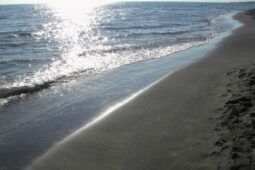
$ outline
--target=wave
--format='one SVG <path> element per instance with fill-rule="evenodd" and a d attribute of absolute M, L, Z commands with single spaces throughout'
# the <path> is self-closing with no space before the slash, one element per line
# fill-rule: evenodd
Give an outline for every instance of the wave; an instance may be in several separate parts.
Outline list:
<path fill-rule="evenodd" d="M 15 60 L 8 60 L 0 61 L 0 65 L 5 65 L 20 64 L 26 64 L 40 62 L 42 61 L 39 59 L 21 59 L 23 60 L 19 59 L 21 60 L 17 59 L 13 59 Z"/>
<path fill-rule="evenodd" d="M 113 53 L 127 51 L 135 51 L 143 49 L 152 49 L 163 45 L 164 44 L 156 43 L 150 43 L 152 44 L 136 45 L 127 45 L 121 46 L 115 45 L 108 47 L 107 47 L 104 49 L 97 50 L 99 49 L 89 50 L 85 51 L 77 55 L 80 56 L 85 56 L 91 54 L 89 55 L 98 54 L 109 53 Z"/>
<path fill-rule="evenodd" d="M 18 30 L 19 31 L 14 31 L 4 32 L 0 32 L 0 35 L 8 38 L 12 38 L 25 37 L 33 37 L 33 32 L 28 31 L 24 31 Z"/>
<path fill-rule="evenodd" d="M 201 26 L 202 27 L 192 28 L 188 29 L 190 30 L 186 30 L 170 31 L 148 31 L 139 32 L 141 31 L 136 31 L 124 33 L 120 33 L 112 35 L 115 38 L 119 39 L 136 38 L 142 38 L 147 39 L 152 36 L 156 38 L 158 37 L 156 36 L 176 36 L 181 35 L 185 36 L 185 34 L 194 33 L 192 32 L 197 32 L 197 29 L 203 28 L 204 30 L 205 28 Z"/>
<path fill-rule="evenodd" d="M 131 44 L 119 45 L 117 44 L 109 46 L 105 46 L 105 48 L 100 47 L 99 49 L 87 50 L 83 51 L 77 55 L 80 57 L 83 56 L 91 55 L 95 55 L 109 53 L 120 53 L 126 51 L 135 52 L 141 50 L 152 50 L 159 48 L 166 48 L 170 46 L 185 46 L 184 44 L 180 44 L 181 43 L 194 43 L 202 41 L 207 41 L 207 38 L 205 37 L 190 37 L 186 38 L 184 37 L 182 38 L 177 38 L 179 44 L 174 44 L 173 45 L 171 41 L 169 42 L 154 42 L 146 44 L 139 44 L 129 45 Z M 154 33 L 157 34 L 162 34 L 164 35 L 169 33 Z M 212 36 L 208 37 L 210 38 L 214 37 Z M 184 30 L 183 32 L 185 32 Z M 176 34 L 178 34 L 177 32 Z"/>
<path fill-rule="evenodd" d="M 8 17 L 6 16 L 0 16 L 0 20 L 8 19 Z"/>
<path fill-rule="evenodd" d="M 3 52 L 10 52 L 6 49 L 12 50 L 17 47 L 23 50 L 25 49 L 21 47 L 30 47 L 34 42 L 38 42 L 44 47 L 49 47 L 40 49 L 41 45 L 32 49 L 40 55 L 43 53 L 42 58 L 46 58 L 45 55 L 52 60 L 45 62 L 38 61 L 31 69 L 23 70 L 29 64 L 35 62 L 32 60 L 27 60 L 27 58 L 37 58 L 37 53 L 30 54 L 26 56 L 26 51 L 22 54 L 17 54 L 14 59 L 19 60 L 9 60 L 8 55 L 2 55 L 4 60 L 0 61 L 0 67 L 5 68 L 19 64 L 19 68 L 16 70 L 12 68 L 6 71 L 20 71 L 16 74 L 9 74 L 11 77 L 5 77 L 0 82 L 0 99 L 6 99 L 15 96 L 37 92 L 50 87 L 63 81 L 68 81 L 73 78 L 80 75 L 85 74 L 85 76 L 99 73 L 122 66 L 142 61 L 161 57 L 178 52 L 207 43 L 208 33 L 212 32 L 212 26 L 208 27 L 207 24 L 214 23 L 216 19 L 209 17 L 199 15 L 192 17 L 190 13 L 185 19 L 177 10 L 176 17 L 172 18 L 166 17 L 164 13 L 156 14 L 160 17 L 153 18 L 149 23 L 147 16 L 140 18 L 136 18 L 132 15 L 124 15 L 124 17 L 117 15 L 110 20 L 104 20 L 104 17 L 92 18 L 92 21 L 83 25 L 83 21 L 74 19 L 69 22 L 69 18 L 56 20 L 42 20 L 33 27 L 14 27 L 10 29 L 4 29 L 0 33 L 0 37 L 4 43 L 0 43 L 0 48 L 4 48 Z M 19 59 L 26 58 L 23 60 Z"/>
<path fill-rule="evenodd" d="M 137 51 L 129 50 L 124 51 L 107 55 L 105 53 L 101 56 L 93 56 L 87 57 L 71 56 L 57 60 L 50 64 L 46 67 L 42 68 L 35 72 L 27 75 L 21 76 L 12 82 L 10 82 L 1 87 L 0 88 L 0 99 L 5 99 L 14 96 L 18 96 L 24 94 L 29 94 L 51 87 L 53 84 L 62 82 L 69 81 L 74 78 L 85 74 L 87 76 L 122 66 L 145 60 L 153 59 L 158 58 L 174 53 L 186 50 L 190 48 L 202 45 L 208 42 L 206 41 L 198 41 L 196 42 L 191 42 L 179 44 L 163 47 L 161 46 L 152 48 L 147 50 L 143 48 Z"/>
<path fill-rule="evenodd" d="M 144 30 L 151 29 L 158 29 L 171 27 L 174 26 L 169 24 L 165 24 L 163 25 L 150 25 L 134 26 L 103 26 L 102 29 L 113 30 L 125 30 L 140 29 L 146 29 Z M 178 24 L 178 22 L 175 26 L 181 25 L 182 24 Z"/>
<path fill-rule="evenodd" d="M 0 107 L 1 107 L 7 104 L 12 101 L 23 98 L 27 95 L 23 94 L 21 94 L 21 95 L 6 97 L 8 98 L 0 98 Z"/>
<path fill-rule="evenodd" d="M 31 32 L 19 32 L 16 34 L 20 37 L 25 37 L 29 36 L 29 37 L 33 35 L 33 33 Z"/>
<path fill-rule="evenodd" d="M 38 91 L 42 89 L 48 88 L 50 85 L 51 84 L 55 82 L 53 81 L 51 82 L 46 82 L 42 84 L 38 84 L 33 86 L 23 86 L 19 87 L 5 88 L 1 88 L 0 91 L 0 98 L 7 98 L 11 96 L 19 96 L 17 95 L 32 93 Z"/>
<path fill-rule="evenodd" d="M 3 87 L 0 88 L 0 99 L 4 99 L 12 97 L 26 94 L 30 94 L 41 90 L 46 89 L 53 85 L 53 84 L 58 82 L 65 81 L 69 78 L 74 78 L 83 74 L 92 69 L 85 69 L 87 70 L 82 70 L 74 72 L 72 72 L 72 74 L 67 75 L 63 75 L 53 78 L 51 79 L 53 80 L 46 80 L 35 83 L 33 82 L 32 77 L 37 75 L 35 74 L 30 78 L 30 82 L 25 83 L 28 85 L 18 85 L 15 83 L 14 83 L 11 85 Z M 23 77 L 24 79 L 29 78 L 27 77 Z M 21 84 L 26 84 L 23 82 L 21 82 Z M 1 107 L 1 103 L 0 105 Z"/>
<path fill-rule="evenodd" d="M 0 47 L 8 47 L 13 48 L 22 47 L 27 45 L 31 43 L 25 42 L 21 42 L 19 43 L 8 43 L 0 44 Z"/>
<path fill-rule="evenodd" d="M 185 37 L 175 39 L 177 40 L 177 44 L 173 44 L 171 41 L 171 40 L 168 42 L 152 42 L 145 44 L 131 44 L 133 45 L 127 44 L 121 44 L 123 45 L 116 44 L 108 46 L 105 46 L 103 49 L 100 45 L 98 49 L 97 48 L 90 50 L 92 49 L 82 51 L 82 52 L 77 54 L 79 57 L 91 55 L 97 55 L 109 53 L 115 53 L 128 52 L 128 51 L 131 53 L 136 52 L 140 50 L 149 50 L 154 51 L 154 49 L 161 48 L 166 48 L 170 46 L 182 46 L 186 43 L 192 43 L 196 44 L 196 42 L 207 41 L 207 38 L 207 37 L 189 37 L 185 38 Z M 154 33 L 157 34 L 161 34 L 166 35 L 169 33 Z M 215 36 L 210 36 L 208 38 L 212 38 Z M 181 34 L 181 30 L 179 33 Z M 183 33 L 185 32 L 184 30 Z"/>
<path fill-rule="evenodd" d="M 141 36 L 156 35 L 161 35 L 159 36 L 163 35 L 161 36 L 168 35 L 175 35 L 188 33 L 191 31 L 168 31 L 164 32 L 155 32 L 141 33 L 133 33 L 129 35 L 132 36 Z"/>
<path fill-rule="evenodd" d="M 176 23 L 163 24 L 159 25 L 140 25 L 124 26 L 112 26 L 110 25 L 106 26 L 102 25 L 102 29 L 115 30 L 126 30 L 141 29 L 147 30 L 150 29 L 155 29 L 170 28 L 178 26 L 190 26 L 186 23 L 180 23 L 176 22 Z"/>
<path fill-rule="evenodd" d="M 204 22 L 208 24 L 209 25 L 215 23 L 215 18 L 210 18 L 204 17 L 206 18 L 202 18 L 199 22 Z"/>

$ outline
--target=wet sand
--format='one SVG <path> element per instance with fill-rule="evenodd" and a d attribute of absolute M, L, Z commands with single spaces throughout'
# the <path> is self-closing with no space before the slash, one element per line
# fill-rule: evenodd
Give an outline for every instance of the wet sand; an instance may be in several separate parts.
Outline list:
<path fill-rule="evenodd" d="M 252 118 L 254 114 L 250 113 L 254 102 L 252 93 L 253 83 L 248 84 L 242 83 L 244 78 L 248 82 L 253 79 L 255 66 L 250 64 L 255 60 L 255 22 L 251 15 L 239 14 L 235 17 L 245 25 L 219 44 L 218 48 L 199 61 L 172 74 L 115 110 L 98 122 L 87 127 L 58 144 L 31 164 L 27 169 L 66 169 L 111 170 L 128 169 L 132 170 L 151 169 L 197 169 L 211 169 L 252 168 L 253 161 L 253 135 L 249 134 L 253 129 Z M 249 101 L 238 98 L 244 94 L 242 89 L 247 91 Z M 235 110 L 235 104 L 246 109 Z M 240 121 L 237 127 L 232 117 Z M 248 133 L 245 137 L 245 142 L 241 136 L 244 132 Z M 250 123 L 243 123 L 243 119 Z M 226 119 L 227 125 L 223 124 Z M 234 82 L 238 82 L 231 86 Z M 246 149 L 246 145 L 250 146 Z"/>

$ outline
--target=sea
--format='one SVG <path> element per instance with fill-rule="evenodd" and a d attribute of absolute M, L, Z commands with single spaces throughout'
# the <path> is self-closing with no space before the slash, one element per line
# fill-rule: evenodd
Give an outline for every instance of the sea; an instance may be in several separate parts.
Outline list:
<path fill-rule="evenodd" d="M 119 2 L 90 7 L 78 5 L 72 6 L 45 4 L 13 5 L 0 5 L 0 163 L 0 169 L 21 169 L 25 167 L 38 156 L 44 153 L 47 149 L 91 120 L 102 111 L 143 88 L 170 72 L 195 61 L 198 57 L 191 55 L 189 51 L 205 46 L 219 37 L 235 28 L 235 23 L 232 16 L 241 11 L 255 8 L 255 3 L 188 3 L 166 2 Z"/>
<path fill-rule="evenodd" d="M 141 61 L 163 57 L 167 55 L 205 44 L 220 33 L 230 29 L 232 25 L 225 20 L 224 14 L 235 12 L 251 8 L 251 3 L 216 4 L 196 3 L 175 3 L 141 2 L 139 3 L 116 3 L 109 5 L 104 5 L 99 7 L 87 8 L 70 9 L 47 5 L 0 5 L 0 99 L 1 97 L 0 105 L 3 105 L 16 98 L 48 87 L 55 83 L 68 80 L 81 75 L 89 76 L 96 74 L 125 65 Z"/>

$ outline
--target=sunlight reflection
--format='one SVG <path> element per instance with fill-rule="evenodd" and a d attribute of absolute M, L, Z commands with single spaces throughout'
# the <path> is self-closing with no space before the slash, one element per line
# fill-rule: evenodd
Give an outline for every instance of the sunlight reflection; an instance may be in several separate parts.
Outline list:
<path fill-rule="evenodd" d="M 117 1 L 115 0 L 95 0 L 91 1 L 85 0 L 73 0 L 69 1 L 57 0 L 43 0 L 44 3 L 48 5 L 48 6 L 56 9 L 60 9 L 65 10 L 65 12 L 70 14 L 72 15 L 78 12 L 78 13 L 81 11 L 89 11 L 96 7 L 110 3 Z"/>
<path fill-rule="evenodd" d="M 87 8 L 89 8 L 97 6 L 102 5 L 109 3 L 115 2 L 117 0 L 95 0 L 91 1 L 85 0 L 71 0 L 67 1 L 59 0 L 43 0 L 44 3 L 49 5 L 61 8 L 71 9 L 84 8 L 82 9 Z"/>
<path fill-rule="evenodd" d="M 88 76 L 125 65 L 134 63 L 140 61 L 162 57 L 166 55 L 181 51 L 207 43 L 213 36 L 203 37 L 199 39 L 192 39 L 190 42 L 185 40 L 186 30 L 176 30 L 169 27 L 161 29 L 162 25 L 165 25 L 165 20 L 159 22 L 146 13 L 140 13 L 146 17 L 141 18 L 137 18 L 137 12 L 139 15 L 139 8 L 127 7 L 121 7 L 123 3 L 105 5 L 116 1 L 112 0 L 98 0 L 92 1 L 74 0 L 70 1 L 54 0 L 45 0 L 46 5 L 44 6 L 39 15 L 45 21 L 31 33 L 36 40 L 46 43 L 46 51 L 54 52 L 54 56 L 48 56 L 51 60 L 30 74 L 21 75 L 13 82 L 6 84 L 6 88 L 15 87 L 31 87 L 49 85 L 59 81 L 72 79 L 72 77 L 83 75 Z M 173 43 L 178 36 L 184 36 L 184 40 L 181 39 L 179 43 Z M 148 11 L 152 14 L 156 11 Z"/>

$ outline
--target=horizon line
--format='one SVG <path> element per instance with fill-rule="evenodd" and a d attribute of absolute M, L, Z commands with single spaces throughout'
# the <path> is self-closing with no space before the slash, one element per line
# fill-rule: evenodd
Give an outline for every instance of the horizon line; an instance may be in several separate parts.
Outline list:
<path fill-rule="evenodd" d="M 255 3 L 255 1 L 254 0 L 244 1 L 233 1 L 235 2 L 227 1 L 218 1 L 216 2 L 212 0 L 204 1 L 200 1 L 194 0 L 196 1 L 183 0 L 177 1 L 179 0 L 173 0 L 175 1 L 169 0 L 162 0 L 158 1 L 154 0 L 127 0 L 125 1 L 121 1 L 111 2 L 114 3 L 122 3 L 139 2 L 157 2 L 162 3 L 160 2 L 169 3 Z M 24 2 L 10 3 L 1 3 L 0 1 L 0 5 L 44 5 L 47 3 L 41 2 L 26 2 L 28 3 Z M 110 2 L 109 4 L 111 4 Z"/>

